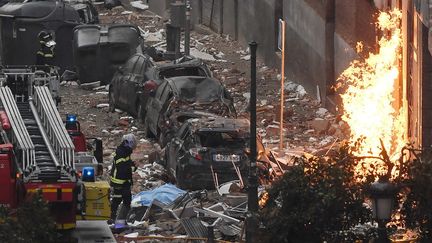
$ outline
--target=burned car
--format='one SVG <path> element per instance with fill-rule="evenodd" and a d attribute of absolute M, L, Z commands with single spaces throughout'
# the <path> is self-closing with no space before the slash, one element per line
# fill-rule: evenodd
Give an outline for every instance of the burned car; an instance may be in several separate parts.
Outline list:
<path fill-rule="evenodd" d="M 189 76 L 177 77 L 168 78 L 157 88 L 155 93 L 149 97 L 146 110 L 147 110 L 144 122 L 144 129 L 148 137 L 157 137 L 163 146 L 166 140 L 165 138 L 166 132 L 172 130 L 173 121 L 169 119 L 174 113 L 183 111 L 203 111 L 225 117 L 236 117 L 236 113 L 231 96 L 221 82 L 215 79 L 207 77 Z"/>
<path fill-rule="evenodd" d="M 164 78 L 183 76 L 196 76 L 211 77 L 211 72 L 202 60 L 189 57 L 184 57 L 173 62 L 161 64 L 154 64 L 149 56 L 140 54 L 136 54 L 129 59 L 124 66 L 119 67 L 112 80 L 109 91 L 109 96 L 110 110 L 113 111 L 116 107 L 126 111 L 130 114 L 135 116 L 139 119 L 144 119 L 146 110 L 146 104 L 149 94 L 152 92 L 163 82 Z"/>
<path fill-rule="evenodd" d="M 249 145 L 249 121 L 245 119 L 237 119 L 218 117 L 212 117 L 200 119 L 190 119 L 184 122 L 176 134 L 167 145 L 165 149 L 165 155 L 164 166 L 175 176 L 177 183 L 180 188 L 191 189 L 212 189 L 225 182 L 235 180 L 240 180 L 241 184 L 247 183 L 245 179 L 248 174 L 248 166 L 249 162 L 247 152 Z"/>

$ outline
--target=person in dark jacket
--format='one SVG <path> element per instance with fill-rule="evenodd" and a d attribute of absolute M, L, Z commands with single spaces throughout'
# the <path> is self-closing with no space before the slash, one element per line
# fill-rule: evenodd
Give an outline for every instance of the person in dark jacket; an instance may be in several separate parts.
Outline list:
<path fill-rule="evenodd" d="M 40 42 L 40 47 L 36 54 L 36 65 L 42 65 L 53 66 L 54 64 L 54 50 L 56 43 L 54 42 L 52 34 L 47 31 L 43 30 L 38 34 L 39 44 Z"/>
<path fill-rule="evenodd" d="M 111 219 L 107 221 L 110 224 L 116 222 L 117 214 L 117 210 L 119 205 L 123 200 L 123 207 L 120 213 L 119 217 L 121 220 L 125 220 L 127 214 L 130 209 L 132 194 L 131 196 L 132 176 L 132 172 L 136 170 L 135 164 L 130 157 L 137 144 L 135 136 L 132 134 L 124 135 L 121 144 L 117 148 L 115 152 L 114 157 L 113 164 L 111 169 L 110 178 L 112 196 L 111 201 Z"/>

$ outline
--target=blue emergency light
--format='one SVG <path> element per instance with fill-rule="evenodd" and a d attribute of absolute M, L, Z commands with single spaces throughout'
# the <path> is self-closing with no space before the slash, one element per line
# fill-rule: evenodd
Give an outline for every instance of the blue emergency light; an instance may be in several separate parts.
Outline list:
<path fill-rule="evenodd" d="M 73 114 L 67 114 L 66 118 L 67 122 L 68 122 L 72 123 L 77 121 L 77 115 Z"/>
<path fill-rule="evenodd" d="M 94 182 L 95 180 L 95 171 L 93 167 L 83 167 L 82 172 L 82 181 L 90 182 Z"/>

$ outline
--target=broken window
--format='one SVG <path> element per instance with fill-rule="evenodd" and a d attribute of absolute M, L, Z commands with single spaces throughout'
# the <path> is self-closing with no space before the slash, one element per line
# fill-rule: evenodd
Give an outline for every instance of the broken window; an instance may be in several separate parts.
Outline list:
<path fill-rule="evenodd" d="M 164 70 L 159 73 L 159 77 L 162 79 L 167 78 L 182 76 L 207 76 L 206 72 L 203 69 L 195 67 L 179 67 L 177 68 L 173 68 L 166 70 Z"/>
<path fill-rule="evenodd" d="M 241 148 L 245 146 L 247 142 L 247 139 L 239 134 L 238 132 L 223 132 L 207 131 L 205 132 L 200 132 L 199 135 L 201 146 L 206 147 L 232 147 Z"/>

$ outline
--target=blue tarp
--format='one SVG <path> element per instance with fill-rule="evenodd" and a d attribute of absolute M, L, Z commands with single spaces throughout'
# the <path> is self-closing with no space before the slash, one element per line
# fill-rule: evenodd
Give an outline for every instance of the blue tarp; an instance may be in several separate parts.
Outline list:
<path fill-rule="evenodd" d="M 132 205 L 143 206 L 149 206 L 152 204 L 153 200 L 156 200 L 166 205 L 168 205 L 175 201 L 178 198 L 186 193 L 186 191 L 182 190 L 171 184 L 165 184 L 155 189 L 147 191 L 143 191 L 135 195 L 132 200 Z"/>

